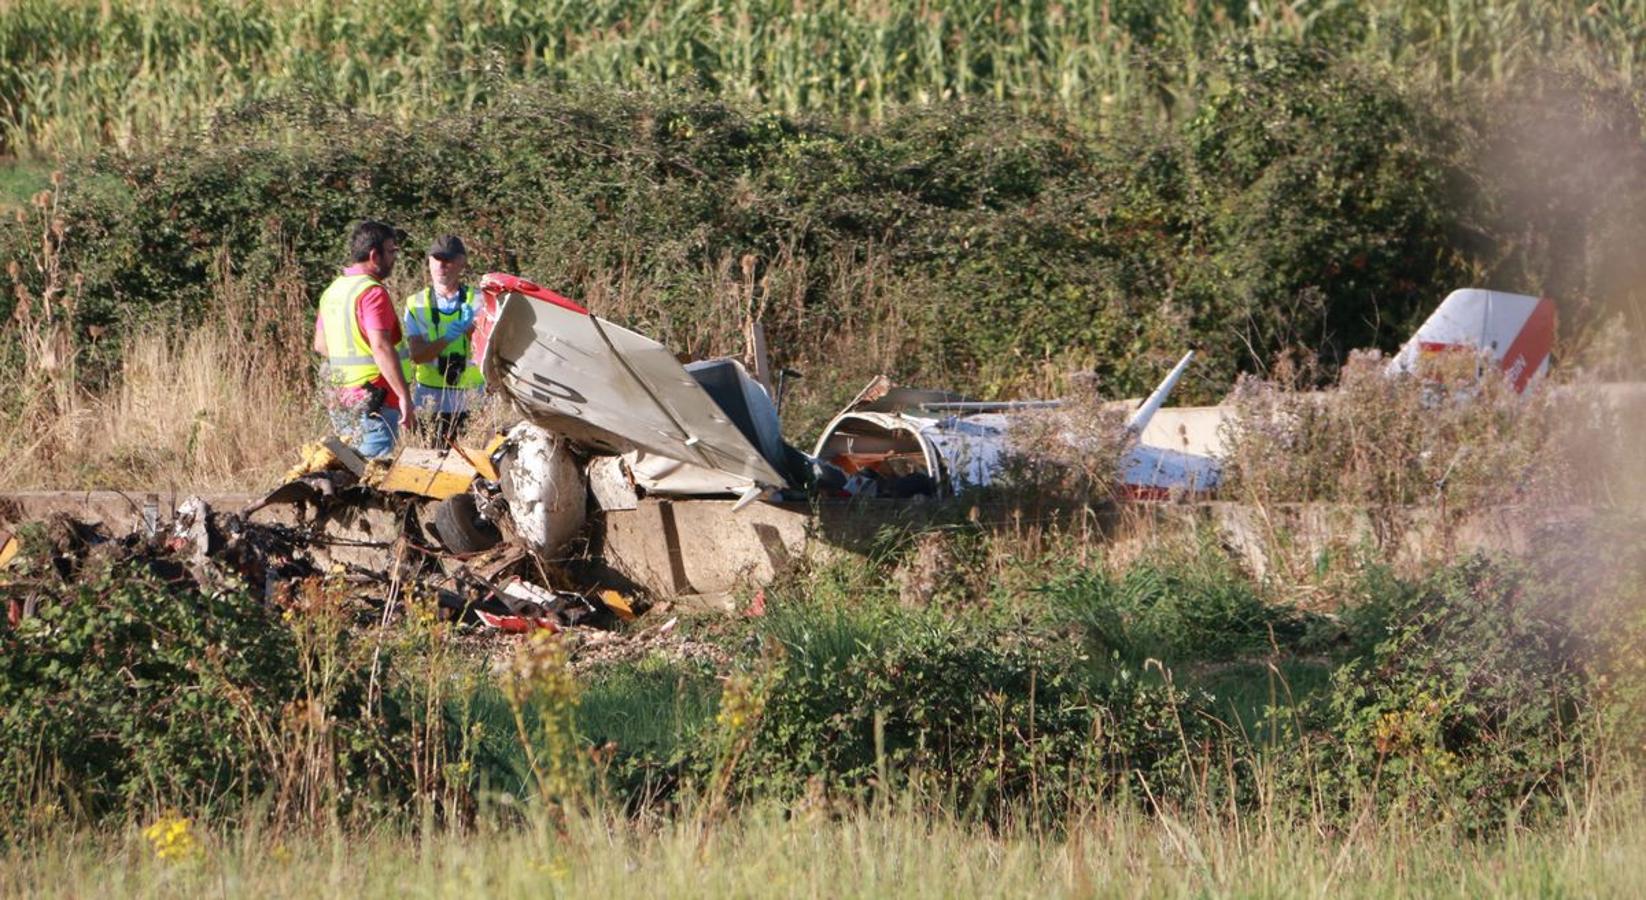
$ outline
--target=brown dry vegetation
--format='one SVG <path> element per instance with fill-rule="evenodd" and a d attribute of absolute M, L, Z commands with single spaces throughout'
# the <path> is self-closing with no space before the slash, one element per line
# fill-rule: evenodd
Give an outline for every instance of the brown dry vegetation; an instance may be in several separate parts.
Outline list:
<path fill-rule="evenodd" d="M 252 286 L 233 277 L 226 259 L 216 275 L 215 302 L 202 321 L 168 326 L 127 337 L 115 376 L 100 388 L 88 387 L 78 365 L 82 350 L 68 336 L 82 289 L 77 280 L 60 271 L 62 232 L 54 229 L 56 192 L 46 191 L 17 216 L 37 218 L 41 237 L 33 263 L 46 275 L 44 291 L 31 292 L 15 277 L 11 287 L 18 299 L 14 321 L 23 349 L 23 366 L 0 379 L 9 414 L 0 425 L 0 444 L 13 449 L 0 464 L 0 488 L 71 486 L 80 488 L 174 486 L 196 489 L 234 489 L 264 486 L 302 444 L 320 433 L 321 421 L 306 354 L 313 304 L 300 281 L 285 278 L 270 286 Z"/>
<path fill-rule="evenodd" d="M 1352 356 L 1332 389 L 1322 392 L 1306 389 L 1312 378 L 1287 361 L 1266 378 L 1244 377 L 1228 399 L 1235 412 L 1225 426 L 1228 461 L 1226 497 L 1259 506 L 1317 501 L 1358 505 L 1392 516 L 1423 507 L 1453 521 L 1492 507 L 1626 507 L 1640 504 L 1643 460 L 1631 448 L 1641 435 L 1643 394 L 1630 385 L 1601 385 L 1581 367 L 1569 367 L 1517 394 L 1495 369 L 1479 373 L 1475 359 L 1458 357 L 1429 362 L 1419 377 L 1389 377 L 1386 357 L 1371 351 Z"/>
<path fill-rule="evenodd" d="M 19 302 L 2 335 L 17 335 L 23 365 L 0 375 L 0 396 L 9 415 L 0 420 L 0 444 L 15 449 L 0 464 L 0 489 L 174 487 L 195 490 L 256 490 L 266 488 L 293 462 L 299 448 L 328 429 L 316 387 L 315 359 L 309 348 L 315 301 L 294 262 L 287 261 L 271 284 L 255 284 L 235 274 L 234 260 L 225 249 L 211 273 L 210 301 L 197 318 L 123 336 L 116 363 L 100 376 L 89 373 L 81 361 L 104 336 L 95 328 L 88 344 L 70 340 L 83 287 L 63 264 L 66 236 L 57 211 L 60 177 L 13 215 L 40 237 L 28 263 L 39 278 L 10 277 L 10 291 Z M 795 319 L 804 314 L 807 261 L 784 252 L 756 273 L 754 257 L 724 258 L 700 274 L 714 315 L 686 322 L 671 319 L 650 283 L 632 278 L 629 269 L 587 273 L 581 301 L 600 314 L 624 323 L 668 322 L 675 347 L 695 357 L 747 356 L 752 322 Z M 844 310 L 839 329 L 827 341 L 783 349 L 785 361 L 806 374 L 789 386 L 785 420 L 811 422 L 831 416 L 841 394 L 875 373 L 897 369 L 899 350 L 913 339 L 906 309 L 876 291 L 879 264 L 871 248 L 865 258 L 838 267 L 839 279 L 830 289 Z M 387 283 L 393 296 L 404 299 L 426 282 L 420 256 L 410 253 Z M 1045 367 L 1028 376 L 1049 390 L 1060 384 L 1062 374 Z M 508 411 L 494 401 L 482 424 L 506 423 Z M 39 280 L 44 286 L 31 291 L 24 283 Z"/>
<path fill-rule="evenodd" d="M 134 827 L 112 835 L 60 840 L 0 856 L 0 892 L 61 897 L 223 893 L 270 897 L 496 896 L 501 897 L 666 895 L 672 897 L 780 896 L 885 897 L 1013 896 L 1072 897 L 1340 896 L 1541 896 L 1559 887 L 1585 897 L 1629 897 L 1646 878 L 1646 864 L 1637 850 L 1646 835 L 1633 809 L 1622 803 L 1591 816 L 1577 816 L 1560 832 L 1518 833 L 1490 843 L 1458 841 L 1412 820 L 1369 821 L 1346 835 L 1326 835 L 1308 828 L 1158 819 L 1123 812 L 1094 814 L 1071 824 L 1065 838 L 1012 829 L 991 833 L 901 808 L 837 817 L 762 809 L 711 828 L 694 821 L 648 825 L 603 815 L 469 834 L 376 831 L 368 835 L 326 835 L 299 841 L 257 832 L 220 832 L 209 824 L 191 823 L 191 852 L 177 860 L 157 858 L 152 843 Z"/>

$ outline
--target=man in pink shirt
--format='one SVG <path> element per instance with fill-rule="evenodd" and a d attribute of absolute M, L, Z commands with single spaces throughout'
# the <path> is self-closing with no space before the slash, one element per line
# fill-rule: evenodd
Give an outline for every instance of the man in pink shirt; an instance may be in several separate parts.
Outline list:
<path fill-rule="evenodd" d="M 350 237 L 350 265 L 322 294 L 317 315 L 313 349 L 326 359 L 326 380 L 330 386 L 326 404 L 340 436 L 368 458 L 384 456 L 393 448 L 401 425 L 414 426 L 414 413 L 396 349 L 402 332 L 391 298 L 382 283 L 392 271 L 404 233 L 384 223 L 370 220 L 357 224 Z"/>

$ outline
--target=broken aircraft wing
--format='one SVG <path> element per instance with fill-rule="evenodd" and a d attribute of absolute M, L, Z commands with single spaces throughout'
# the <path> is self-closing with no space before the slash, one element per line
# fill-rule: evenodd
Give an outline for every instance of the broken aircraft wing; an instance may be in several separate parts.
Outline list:
<path fill-rule="evenodd" d="M 516 276 L 490 274 L 481 279 L 486 301 L 475 332 L 476 350 L 488 382 L 509 397 L 538 424 L 592 448 L 614 453 L 632 452 L 677 461 L 710 478 L 717 490 L 731 494 L 786 487 L 788 482 L 668 348 L 644 336 L 593 315 L 570 300 Z"/>
<path fill-rule="evenodd" d="M 866 468 L 888 478 L 926 473 L 944 494 L 992 484 L 1012 454 L 1012 416 L 1023 412 L 1059 408 L 1061 400 L 979 402 L 947 391 L 923 391 L 897 387 L 884 375 L 876 377 L 846 408 L 826 425 L 812 453 L 851 474 Z M 1126 424 L 1127 444 L 1120 459 L 1119 489 L 1138 499 L 1162 499 L 1175 494 L 1215 491 L 1221 480 L 1220 464 L 1213 456 L 1149 443 L 1138 438 L 1147 430 L 1196 354 L 1189 350 L 1154 391 L 1129 417 Z"/>

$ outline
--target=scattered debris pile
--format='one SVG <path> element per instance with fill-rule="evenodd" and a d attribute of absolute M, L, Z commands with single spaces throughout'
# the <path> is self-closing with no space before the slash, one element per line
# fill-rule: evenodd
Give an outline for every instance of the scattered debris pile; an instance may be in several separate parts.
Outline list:
<path fill-rule="evenodd" d="M 648 605 L 633 589 L 619 590 L 570 565 L 546 565 L 542 535 L 520 536 L 508 512 L 511 481 L 532 485 L 528 505 L 542 506 L 541 479 L 499 477 L 498 461 L 511 445 L 501 436 L 485 454 L 453 446 L 448 451 L 408 450 L 390 463 L 367 463 L 335 440 L 303 449 L 302 460 L 279 488 L 238 511 L 219 511 L 201 497 L 189 497 L 163 518 L 159 508 L 143 508 L 131 532 L 117 535 L 103 525 L 62 515 L 0 531 L 0 587 L 7 599 L 7 622 L 14 627 L 46 603 L 63 598 L 86 573 L 106 571 L 116 563 L 139 565 L 180 590 L 248 590 L 275 604 L 288 605 L 312 578 L 343 586 L 375 620 L 396 615 L 411 601 L 432 601 L 440 619 L 508 633 L 610 626 L 636 618 Z"/>

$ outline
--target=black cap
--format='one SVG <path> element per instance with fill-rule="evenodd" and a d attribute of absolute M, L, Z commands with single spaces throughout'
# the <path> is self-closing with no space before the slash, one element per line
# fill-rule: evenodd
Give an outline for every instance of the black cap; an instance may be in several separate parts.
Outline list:
<path fill-rule="evenodd" d="M 461 239 L 454 235 L 445 235 L 435 240 L 426 251 L 428 256 L 446 260 L 456 257 L 467 257 L 466 249 Z"/>

